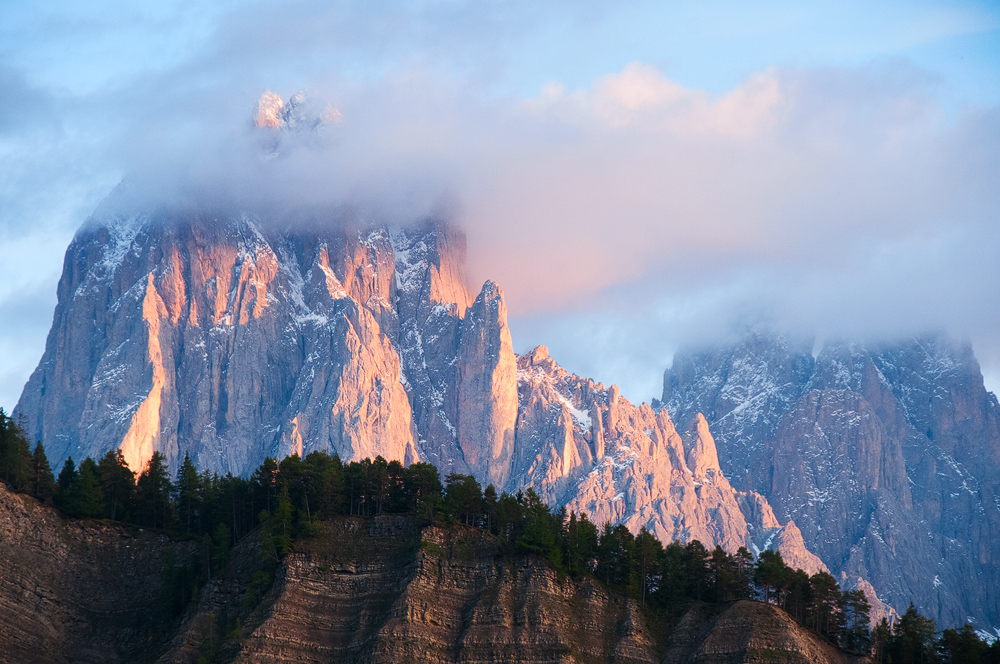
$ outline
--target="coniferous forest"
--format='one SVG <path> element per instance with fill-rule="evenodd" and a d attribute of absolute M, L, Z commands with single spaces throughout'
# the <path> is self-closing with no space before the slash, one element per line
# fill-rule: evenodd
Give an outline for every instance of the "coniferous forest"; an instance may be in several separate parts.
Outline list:
<path fill-rule="evenodd" d="M 211 567 L 223 568 L 233 545 L 252 532 L 260 533 L 263 563 L 247 598 L 258 597 L 271 582 L 275 565 L 291 551 L 297 538 L 313 536 L 318 522 L 344 515 L 367 517 L 391 514 L 409 514 L 424 524 L 476 528 L 493 534 L 507 554 L 536 554 L 545 558 L 560 575 L 589 576 L 653 610 L 699 601 L 714 604 L 740 599 L 756 599 L 778 605 L 800 624 L 848 651 L 870 654 L 880 663 L 1000 664 L 1000 640 L 989 645 L 969 625 L 941 631 L 911 605 L 893 626 L 884 621 L 869 630 L 869 605 L 862 591 L 842 591 L 834 577 L 824 571 L 813 575 L 786 565 L 778 552 L 763 551 L 756 557 L 744 547 L 732 555 L 718 546 L 709 551 L 699 540 L 663 544 L 644 528 L 635 536 L 624 525 L 596 524 L 583 515 L 550 508 L 531 489 L 514 494 L 500 493 L 491 485 L 483 489 L 473 476 L 450 474 L 442 481 L 435 466 L 420 462 L 406 466 L 380 457 L 347 463 L 324 452 L 311 452 L 304 459 L 294 455 L 279 461 L 268 457 L 249 478 L 200 472 L 186 455 L 175 477 L 171 477 L 165 457 L 157 451 L 138 476 L 127 466 L 120 451 L 110 451 L 97 461 L 67 459 L 56 475 L 39 441 L 32 448 L 19 425 L 0 410 L 0 479 L 12 490 L 56 507 L 69 518 L 108 519 L 202 540 Z M 193 597 L 198 576 L 182 569 L 174 597 L 178 616 Z"/>

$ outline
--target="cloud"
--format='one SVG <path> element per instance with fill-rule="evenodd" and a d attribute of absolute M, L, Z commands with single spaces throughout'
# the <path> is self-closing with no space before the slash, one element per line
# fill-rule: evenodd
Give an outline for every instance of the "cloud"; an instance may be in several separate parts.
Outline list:
<path fill-rule="evenodd" d="M 0 69 L 0 82 L 19 101 L 0 110 L 0 142 L 17 167 L 0 176 L 8 204 L 0 215 L 0 235 L 59 246 L 96 197 L 124 174 L 151 200 L 176 205 L 247 206 L 270 218 L 305 217 L 407 220 L 446 212 L 469 233 L 470 272 L 477 281 L 492 277 L 504 286 L 521 344 L 546 343 L 574 369 L 633 386 L 628 394 L 643 398 L 677 344 L 718 334 L 747 313 L 826 334 L 891 334 L 941 326 L 972 339 L 991 366 L 1000 366 L 997 297 L 1000 115 L 996 107 L 970 107 L 956 114 L 941 104 L 943 79 L 901 57 L 871 58 L 880 35 L 864 34 L 864 64 L 756 67 L 733 85 L 693 85 L 668 74 L 662 57 L 636 60 L 607 33 L 623 16 L 599 6 L 412 2 L 390 12 L 372 2 L 302 2 L 184 13 L 176 20 L 144 15 L 124 21 L 123 34 L 151 34 L 160 20 L 186 49 L 86 75 L 91 86 L 71 93 L 30 83 L 54 77 L 52 70 Z M 268 88 L 287 99 L 301 90 L 314 109 L 337 108 L 340 120 L 317 129 L 276 132 L 253 127 L 259 97 Z M 28 282 L 16 275 L 28 267 L 10 251 L 0 255 L 0 275 L 16 286 L 0 292 L 0 304 Z M 948 35 L 987 30 L 996 17 L 953 13 Z M 539 57 L 531 71 L 553 71 L 548 84 L 534 86 L 538 73 L 512 81 L 512 69 L 526 53 Z M 909 19 L 890 41 L 926 44 L 928 23 Z M 728 20 L 725 35 L 745 45 L 760 25 Z M 685 30 L 652 13 L 649 20 L 686 45 Z M 116 42 L 112 34 L 84 39 L 89 48 Z M 561 34 L 594 35 L 603 49 Z M 641 33 L 644 53 L 663 36 Z M 565 63 L 590 62 L 589 77 Z M 685 16 L 699 26 L 698 10 L 688 7 Z M 47 257 L 46 270 L 58 269 L 58 257 Z M 758 16 L 770 36 L 779 28 Z M 640 14 L 644 4 L 620 10 Z"/>

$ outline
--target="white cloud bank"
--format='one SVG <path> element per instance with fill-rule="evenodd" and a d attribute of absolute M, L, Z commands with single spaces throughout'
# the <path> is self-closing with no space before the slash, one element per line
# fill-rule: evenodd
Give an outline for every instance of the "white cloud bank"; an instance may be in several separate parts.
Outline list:
<path fill-rule="evenodd" d="M 989 372 L 1000 373 L 1000 229 L 1000 111 L 992 106 L 945 112 L 938 77 L 901 59 L 882 59 L 865 66 L 766 67 L 720 95 L 679 84 L 651 63 L 633 62 L 579 86 L 556 80 L 527 96 L 498 85 L 504 49 L 517 42 L 522 26 L 511 14 L 431 2 L 391 21 L 375 22 L 364 4 L 347 3 L 330 12 L 308 3 L 227 17 L 191 56 L 130 77 L 126 84 L 80 94 L 34 88 L 18 70 L 2 69 L 0 82 L 21 101 L 0 111 L 0 147 L 19 167 L 0 176 L 6 208 L 0 212 L 0 348 L 19 348 L 21 357 L 0 379 L 0 403 L 11 407 L 41 347 L 40 332 L 53 305 L 25 295 L 53 282 L 68 236 L 99 193 L 126 172 L 153 198 L 332 216 L 329 208 L 402 221 L 444 211 L 468 230 L 471 275 L 496 280 L 506 289 L 519 348 L 546 342 L 571 369 L 623 384 L 627 395 L 644 400 L 656 395 L 659 376 L 676 345 L 722 336 L 744 314 L 828 336 L 886 336 L 939 328 L 972 340 Z M 304 87 L 316 108 L 337 108 L 340 120 L 318 132 L 296 132 L 279 139 L 251 128 L 257 98 L 268 87 L 286 97 Z M 486 23 L 490 28 L 453 40 L 456 29 Z"/>

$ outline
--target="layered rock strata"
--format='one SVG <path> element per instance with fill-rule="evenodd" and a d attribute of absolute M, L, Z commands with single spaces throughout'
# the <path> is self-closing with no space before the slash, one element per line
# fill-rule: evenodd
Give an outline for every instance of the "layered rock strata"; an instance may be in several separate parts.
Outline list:
<path fill-rule="evenodd" d="M 771 605 L 758 602 L 738 601 L 716 616 L 709 615 L 705 607 L 695 607 L 686 614 L 671 637 L 663 660 L 664 664 L 727 664 L 731 662 L 761 663 L 778 662 L 793 664 L 860 664 L 873 661 L 869 658 L 840 651 L 813 633 L 802 630 L 788 615 Z"/>
<path fill-rule="evenodd" d="M 171 568 L 190 563 L 198 548 L 193 544 L 173 542 L 164 535 L 128 528 L 119 524 L 64 519 L 55 509 L 41 506 L 34 499 L 11 493 L 0 485 L 0 654 L 0 660 L 13 663 L 108 663 L 146 661 L 164 644 L 163 634 L 171 625 L 169 590 L 163 582 Z"/>
<path fill-rule="evenodd" d="M 833 648 L 799 626 L 776 607 L 748 601 L 732 603 L 717 616 L 703 604 L 694 605 L 670 636 L 646 622 L 648 614 L 636 602 L 613 595 L 591 580 L 561 579 L 544 561 L 533 556 L 500 556 L 494 540 L 476 529 L 414 529 L 408 519 L 397 517 L 381 517 L 370 520 L 351 518 L 328 523 L 319 537 L 303 542 L 287 558 L 272 589 L 251 617 L 249 632 L 221 649 L 235 662 L 525 662 L 733 662 L 783 661 L 843 664 L 866 661 Z M 185 664 L 204 651 L 211 632 L 204 627 L 219 608 L 209 590 L 188 620 L 183 634 L 159 662 Z"/>

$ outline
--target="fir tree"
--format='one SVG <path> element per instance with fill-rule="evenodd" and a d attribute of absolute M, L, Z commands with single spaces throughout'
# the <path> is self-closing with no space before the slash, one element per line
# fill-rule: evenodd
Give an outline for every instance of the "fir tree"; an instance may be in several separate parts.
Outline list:
<path fill-rule="evenodd" d="M 152 456 L 145 470 L 140 474 L 136 484 L 135 504 L 136 520 L 141 525 L 153 528 L 167 528 L 171 523 L 171 485 L 164 457 L 158 450 Z"/>
<path fill-rule="evenodd" d="M 98 476 L 104 496 L 104 517 L 114 520 L 129 520 L 135 489 L 135 475 L 125 461 L 122 451 L 118 449 L 108 451 L 97 464 Z"/>
<path fill-rule="evenodd" d="M 32 475 L 32 457 L 29 444 L 20 426 L 7 416 L 0 407 L 0 479 L 16 492 L 25 492 L 29 491 Z"/>
<path fill-rule="evenodd" d="M 78 516 L 90 518 L 99 518 L 103 515 L 104 507 L 103 494 L 98 477 L 97 464 L 88 456 L 80 465 L 79 472 L 79 495 Z"/>
<path fill-rule="evenodd" d="M 30 494 L 43 503 L 52 503 L 55 497 L 57 489 L 55 479 L 41 442 L 38 442 L 32 456 L 32 477 L 30 489 Z"/>
<path fill-rule="evenodd" d="M 67 457 L 57 481 L 58 490 L 56 504 L 65 514 L 75 517 L 79 515 L 81 502 L 79 474 L 71 457 Z"/>

